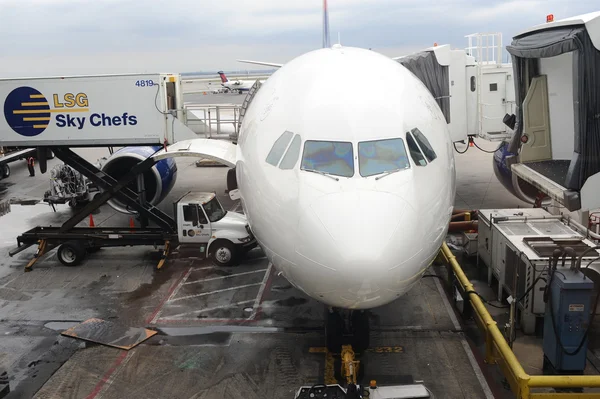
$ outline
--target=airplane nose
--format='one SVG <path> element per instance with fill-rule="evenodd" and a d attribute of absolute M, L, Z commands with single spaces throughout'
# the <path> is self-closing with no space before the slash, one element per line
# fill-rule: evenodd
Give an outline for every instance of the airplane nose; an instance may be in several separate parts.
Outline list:
<path fill-rule="evenodd" d="M 299 222 L 298 241 L 295 251 L 316 267 L 322 267 L 336 272 L 337 278 L 346 278 L 352 281 L 366 281 L 381 277 L 394 267 L 399 258 L 407 259 L 418 244 L 411 235 L 417 221 L 416 216 L 411 207 L 399 196 L 389 193 L 370 191 L 341 192 L 330 194 L 317 198 L 306 208 Z M 404 252 L 400 258 L 399 253 Z"/>

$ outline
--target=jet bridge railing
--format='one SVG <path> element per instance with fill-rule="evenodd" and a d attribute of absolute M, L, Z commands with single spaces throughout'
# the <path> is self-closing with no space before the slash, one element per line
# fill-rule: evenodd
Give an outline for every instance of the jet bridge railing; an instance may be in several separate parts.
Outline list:
<path fill-rule="evenodd" d="M 241 110 L 241 105 L 233 104 L 222 105 L 204 104 L 195 104 L 192 103 L 184 105 L 188 114 L 187 126 L 199 134 L 204 134 L 206 138 L 217 138 L 234 135 L 237 137 L 239 126 Z M 193 115 L 194 119 L 189 118 L 189 114 Z"/>
<path fill-rule="evenodd" d="M 513 392 L 518 399 L 561 399 L 584 399 L 599 398 L 599 393 L 578 393 L 564 392 L 559 393 L 537 392 L 532 392 L 532 388 L 600 388 L 600 376 L 590 375 L 530 375 L 526 373 L 496 323 L 487 310 L 482 300 L 476 294 L 468 295 L 477 324 L 484 334 L 485 338 L 485 363 L 490 364 L 498 364 L 509 384 Z M 454 256 L 447 245 L 443 243 L 441 250 L 443 256 L 452 269 L 462 289 L 466 292 L 474 292 L 474 287 L 468 279 Z"/>

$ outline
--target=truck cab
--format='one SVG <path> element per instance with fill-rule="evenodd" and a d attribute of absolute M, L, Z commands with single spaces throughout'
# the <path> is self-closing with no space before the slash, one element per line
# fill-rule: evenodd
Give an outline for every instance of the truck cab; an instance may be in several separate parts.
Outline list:
<path fill-rule="evenodd" d="M 224 210 L 215 193 L 197 192 L 189 192 L 182 197 L 174 204 L 178 230 L 178 238 L 181 245 L 186 246 L 198 246 L 201 253 L 205 253 L 217 266 L 229 266 L 233 264 L 245 253 L 256 246 L 256 241 L 249 228 L 245 215 L 235 212 Z"/>

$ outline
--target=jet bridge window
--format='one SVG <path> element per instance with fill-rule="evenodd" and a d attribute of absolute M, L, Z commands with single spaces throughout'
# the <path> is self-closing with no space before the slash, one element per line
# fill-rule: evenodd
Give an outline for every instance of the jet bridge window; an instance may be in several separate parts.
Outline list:
<path fill-rule="evenodd" d="M 414 136 L 418 144 L 426 158 L 428 162 L 432 162 L 437 156 L 431 145 L 425 136 L 418 128 L 414 128 L 411 132 Z"/>
<path fill-rule="evenodd" d="M 266 159 L 266 162 L 274 166 L 278 165 L 294 133 L 287 131 L 285 131 L 275 142 Z"/>
<path fill-rule="evenodd" d="M 394 139 L 387 139 L 372 141 L 359 142 L 358 146 L 359 168 L 361 176 L 366 177 L 397 170 L 406 169 L 410 166 L 402 138 L 396 138 Z"/>
<path fill-rule="evenodd" d="M 347 177 L 351 177 L 354 175 L 353 152 L 353 148 L 352 143 L 348 142 L 318 141 L 305 141 L 301 169 L 316 172 L 320 172 L 332 175 Z"/>
<path fill-rule="evenodd" d="M 414 138 L 410 132 L 406 132 L 406 136 L 408 147 L 412 158 L 416 165 L 421 166 L 426 166 L 427 162 L 424 156 L 418 146 Z"/>

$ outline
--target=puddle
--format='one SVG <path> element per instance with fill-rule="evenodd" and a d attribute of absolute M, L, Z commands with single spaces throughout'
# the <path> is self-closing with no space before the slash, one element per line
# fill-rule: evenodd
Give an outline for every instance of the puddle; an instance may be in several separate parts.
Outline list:
<path fill-rule="evenodd" d="M 205 335 L 217 333 L 240 333 L 244 332 L 255 333 L 265 333 L 280 332 L 284 330 L 282 328 L 272 327 L 248 326 L 232 326 L 222 325 L 220 326 L 183 327 L 157 327 L 156 330 L 160 335 L 175 336 L 182 336 Z"/>
<path fill-rule="evenodd" d="M 304 298 L 291 297 L 284 300 L 279 300 L 274 303 L 277 305 L 285 306 L 287 307 L 291 307 L 300 305 L 304 304 L 309 301 L 305 298 Z"/>
<path fill-rule="evenodd" d="M 64 331 L 81 323 L 81 321 L 57 321 L 55 322 L 49 322 L 44 325 L 44 327 L 52 330 L 59 331 Z"/>

